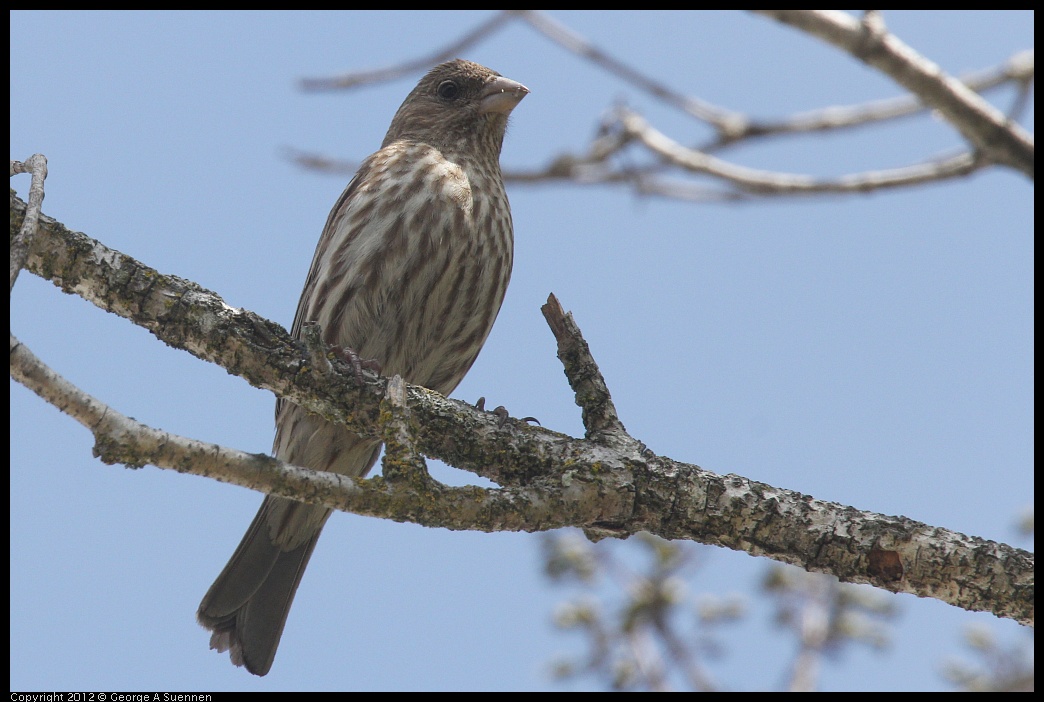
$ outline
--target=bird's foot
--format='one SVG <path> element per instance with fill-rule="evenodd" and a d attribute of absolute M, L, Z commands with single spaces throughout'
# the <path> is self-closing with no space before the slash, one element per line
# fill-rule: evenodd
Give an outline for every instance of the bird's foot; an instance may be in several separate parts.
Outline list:
<path fill-rule="evenodd" d="M 382 371 L 381 363 L 375 359 L 362 359 L 357 352 L 347 346 L 330 346 L 336 355 L 348 363 L 351 367 L 356 381 L 361 385 L 363 381 L 362 372 L 364 369 L 380 375 Z"/>
<path fill-rule="evenodd" d="M 491 412 L 498 417 L 498 428 L 503 428 L 509 418 L 509 414 L 505 407 L 500 405 Z M 475 407 L 481 411 L 485 411 L 485 398 L 481 396 L 475 404 Z M 526 417 L 519 420 L 523 422 L 534 422 L 540 426 L 540 421 L 533 417 Z"/>

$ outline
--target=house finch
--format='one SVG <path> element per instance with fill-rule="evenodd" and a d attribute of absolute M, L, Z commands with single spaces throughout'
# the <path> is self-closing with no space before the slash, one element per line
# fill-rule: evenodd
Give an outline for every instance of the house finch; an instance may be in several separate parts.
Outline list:
<path fill-rule="evenodd" d="M 360 358 L 377 360 L 386 375 L 398 374 L 408 381 L 448 394 L 456 387 L 475 360 L 501 307 L 511 272 L 513 252 L 512 218 L 498 163 L 509 114 L 529 90 L 483 66 L 459 59 L 438 65 L 422 78 L 395 114 L 380 150 L 365 160 L 332 209 L 318 243 L 295 316 L 291 334 L 298 338 L 305 322 L 319 323 L 325 343 L 352 349 Z M 293 598 L 311 554 L 331 509 L 267 495 L 239 546 L 202 601 L 196 618 L 212 632 L 211 649 L 230 652 L 232 662 L 262 676 L 270 670 Z M 364 476 L 376 461 L 381 443 L 357 435 L 280 399 L 276 407 L 275 456 L 289 463 L 352 476 Z"/>

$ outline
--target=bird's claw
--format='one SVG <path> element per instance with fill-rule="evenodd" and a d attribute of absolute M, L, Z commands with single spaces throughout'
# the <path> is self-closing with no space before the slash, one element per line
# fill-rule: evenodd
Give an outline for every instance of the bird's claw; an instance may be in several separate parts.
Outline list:
<path fill-rule="evenodd" d="M 365 369 L 381 375 L 382 367 L 379 361 L 375 359 L 362 359 L 357 352 L 348 347 L 342 346 L 333 346 L 332 348 L 336 354 L 351 366 L 355 380 L 361 385 L 363 381 L 362 371 Z"/>
<path fill-rule="evenodd" d="M 491 412 L 498 417 L 498 428 L 503 428 L 509 418 L 509 414 L 506 408 L 500 405 Z M 485 411 L 485 397 L 483 396 L 478 399 L 475 404 L 475 407 L 481 411 Z M 538 425 L 540 425 L 540 421 L 533 417 L 526 417 L 519 420 L 523 422 L 534 422 Z"/>
<path fill-rule="evenodd" d="M 504 406 L 499 406 L 491 412 L 498 417 L 498 428 L 503 428 L 509 417 L 509 413 Z"/>

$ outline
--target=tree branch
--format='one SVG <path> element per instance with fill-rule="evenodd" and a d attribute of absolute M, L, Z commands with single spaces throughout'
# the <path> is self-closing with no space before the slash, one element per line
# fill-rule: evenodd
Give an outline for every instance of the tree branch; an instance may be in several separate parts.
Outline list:
<path fill-rule="evenodd" d="M 732 202 L 778 196 L 851 194 L 912 186 L 964 176 L 995 164 L 1005 164 L 1033 177 L 1033 138 L 1014 121 L 1027 102 L 1034 74 L 1033 50 L 1019 52 L 1004 63 L 954 80 L 886 32 L 878 12 L 868 13 L 862 23 L 849 15 L 827 11 L 758 11 L 829 40 L 892 76 L 913 94 L 856 105 L 834 106 L 775 119 L 760 119 L 687 95 L 632 66 L 544 12 L 531 10 L 505 10 L 430 55 L 379 69 L 351 72 L 335 78 L 303 80 L 305 90 L 348 88 L 399 78 L 452 56 L 499 31 L 512 20 L 521 21 L 558 46 L 655 99 L 705 123 L 714 130 L 714 136 L 698 147 L 680 145 L 645 123 L 621 127 L 621 115 L 637 116 L 624 109 L 612 109 L 584 153 L 561 153 L 540 168 L 504 170 L 505 182 L 537 184 L 566 181 L 586 185 L 624 185 L 640 195 L 700 202 Z M 970 141 L 973 150 L 890 169 L 853 173 L 830 179 L 744 168 L 708 155 L 753 139 L 788 136 L 856 127 L 909 115 L 935 108 Z M 306 168 L 349 175 L 357 169 L 357 163 L 289 149 L 289 158 Z M 1016 83 L 1019 89 L 1008 118 L 975 93 L 1007 83 Z M 613 164 L 612 157 L 637 143 L 657 157 L 655 162 L 639 166 Z M 723 182 L 726 187 L 711 187 L 659 175 L 669 169 L 709 175 Z"/>
<path fill-rule="evenodd" d="M 816 10 L 756 10 L 761 14 L 798 28 L 840 48 L 859 60 L 880 70 L 915 95 L 927 105 L 935 109 L 977 149 L 991 161 L 1007 165 L 1022 172 L 1032 180 L 1034 176 L 1034 141 L 1032 136 L 960 81 L 948 75 L 936 64 L 919 54 L 886 29 L 880 11 L 867 11 L 862 21 L 842 11 Z"/>
<path fill-rule="evenodd" d="M 711 152 L 740 141 L 835 130 L 865 126 L 915 115 L 930 110 L 916 95 L 903 94 L 897 96 L 858 104 L 832 106 L 796 114 L 777 119 L 750 118 L 742 131 L 733 135 L 719 133 L 717 138 L 698 147 L 700 151 Z M 1009 119 L 1016 119 L 1024 108 L 1034 77 L 1034 50 L 1016 52 L 1006 63 L 963 75 L 959 80 L 977 93 L 1012 83 L 1017 86 L 1017 96 L 1009 112 Z"/>
<path fill-rule="evenodd" d="M 212 478 L 222 482 L 353 513 L 458 530 L 499 531 L 536 531 L 569 526 L 584 515 L 561 507 L 561 488 L 539 486 L 487 490 L 474 487 L 448 487 L 433 480 L 414 462 L 409 480 L 395 479 L 403 476 L 401 453 L 393 449 L 385 458 L 384 476 L 364 480 L 293 465 L 263 454 L 252 454 L 155 429 L 126 416 L 74 386 L 38 359 L 29 349 L 12 335 L 10 342 L 11 376 L 90 430 L 96 439 L 93 455 L 108 464 L 122 464 L 135 469 L 150 464 L 160 468 Z M 590 487 L 578 482 L 569 499 L 579 503 L 589 503 L 598 497 L 581 494 Z M 400 393 L 406 389 L 399 379 Z M 389 422 L 393 433 L 397 425 Z M 415 479 L 423 472 L 424 480 Z"/>
<path fill-rule="evenodd" d="M 415 72 L 425 70 L 436 64 L 453 59 L 482 39 L 493 34 L 503 25 L 512 19 L 511 11 L 500 11 L 478 26 L 450 44 L 428 55 L 387 67 L 363 71 L 355 71 L 331 78 L 310 78 L 301 80 L 301 88 L 310 91 L 318 91 L 344 89 L 375 83 L 390 81 Z"/>
<path fill-rule="evenodd" d="M 687 171 L 709 175 L 725 181 L 744 191 L 765 195 L 846 193 L 863 192 L 907 186 L 967 175 L 983 165 L 972 153 L 967 152 L 946 158 L 901 168 L 852 174 L 833 179 L 822 179 L 807 175 L 766 171 L 737 165 L 700 151 L 688 149 L 654 128 L 637 113 L 619 110 L 620 123 L 626 134 L 666 161 Z"/>
<path fill-rule="evenodd" d="M 550 40 L 569 51 L 593 63 L 603 70 L 649 94 L 661 101 L 713 126 L 719 134 L 729 135 L 741 132 L 750 120 L 741 113 L 725 109 L 694 97 L 682 94 L 656 79 L 643 73 L 611 55 L 568 27 L 542 12 L 530 10 L 518 10 L 517 16 Z"/>
<path fill-rule="evenodd" d="M 589 440 L 580 440 L 514 420 L 501 427 L 498 417 L 427 390 L 366 374 L 360 384 L 343 362 L 327 353 L 330 364 L 312 362 L 313 354 L 278 325 L 227 305 L 215 294 L 187 280 L 166 276 L 43 215 L 27 259 L 28 270 L 149 330 L 159 338 L 360 433 L 384 438 L 393 447 L 386 476 L 361 480 L 288 466 L 273 459 L 179 438 L 138 425 L 77 390 L 69 388 L 11 337 L 11 375 L 84 423 L 97 437 L 95 452 L 103 459 L 137 466 L 150 463 L 353 512 L 454 529 L 537 531 L 570 525 L 583 527 L 591 538 L 624 537 L 644 530 L 668 539 L 684 539 L 736 549 L 896 592 L 907 592 L 1029 623 L 1033 621 L 1033 556 L 1025 551 L 899 517 L 869 513 L 732 475 L 722 476 L 655 454 L 625 432 L 594 361 L 574 322 L 552 296 L 545 307 L 568 377 L 584 413 Z M 424 476 L 421 452 L 488 478 L 506 487 L 494 489 L 445 487 Z M 11 239 L 25 219 L 26 204 L 11 193 Z"/>
<path fill-rule="evenodd" d="M 32 173 L 27 213 L 17 233 L 13 237 L 11 243 L 10 266 L 10 284 L 9 291 L 12 290 L 20 271 L 24 267 L 30 245 L 35 234 L 44 196 L 44 183 L 47 173 L 47 158 L 40 154 L 35 154 L 24 162 L 10 161 L 10 177 L 22 173 Z"/>

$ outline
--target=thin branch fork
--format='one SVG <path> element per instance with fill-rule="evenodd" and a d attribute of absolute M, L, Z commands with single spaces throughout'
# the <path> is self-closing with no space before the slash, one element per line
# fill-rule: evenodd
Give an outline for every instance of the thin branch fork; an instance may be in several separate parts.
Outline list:
<path fill-rule="evenodd" d="M 268 457 L 244 453 L 135 426 L 109 408 L 64 383 L 11 336 L 11 375 L 49 401 L 66 410 L 96 434 L 96 453 L 102 460 L 136 466 L 148 463 L 348 511 L 452 529 L 538 531 L 567 526 L 581 526 L 591 538 L 624 537 L 644 530 L 667 539 L 684 539 L 736 549 L 896 592 L 907 592 L 1029 623 L 1033 621 L 1033 556 L 1029 552 L 899 517 L 870 513 L 732 475 L 717 475 L 696 466 L 657 455 L 627 433 L 617 416 L 606 385 L 576 324 L 552 295 L 543 310 L 556 337 L 565 372 L 583 412 L 587 439 L 581 440 L 513 419 L 502 426 L 496 416 L 430 391 L 366 373 L 360 383 L 350 369 L 330 353 L 331 364 L 313 363 L 313 354 L 278 325 L 224 303 L 216 294 L 174 276 L 166 276 L 43 215 L 27 261 L 28 270 L 152 331 L 159 338 L 361 433 L 382 437 L 390 446 L 384 475 L 362 481 L 286 465 Z M 421 454 L 488 477 L 503 488 L 443 487 L 427 475 Z M 22 225 L 27 205 L 11 194 L 11 237 Z"/>
<path fill-rule="evenodd" d="M 861 20 L 841 11 L 819 10 L 757 10 L 757 12 L 807 32 L 844 50 L 858 59 L 880 70 L 909 90 L 927 105 L 937 110 L 975 147 L 990 160 L 1021 171 L 1030 179 L 1034 179 L 1034 141 L 1031 135 L 959 80 L 948 75 L 936 64 L 928 60 L 887 30 L 880 11 L 867 11 Z"/>

